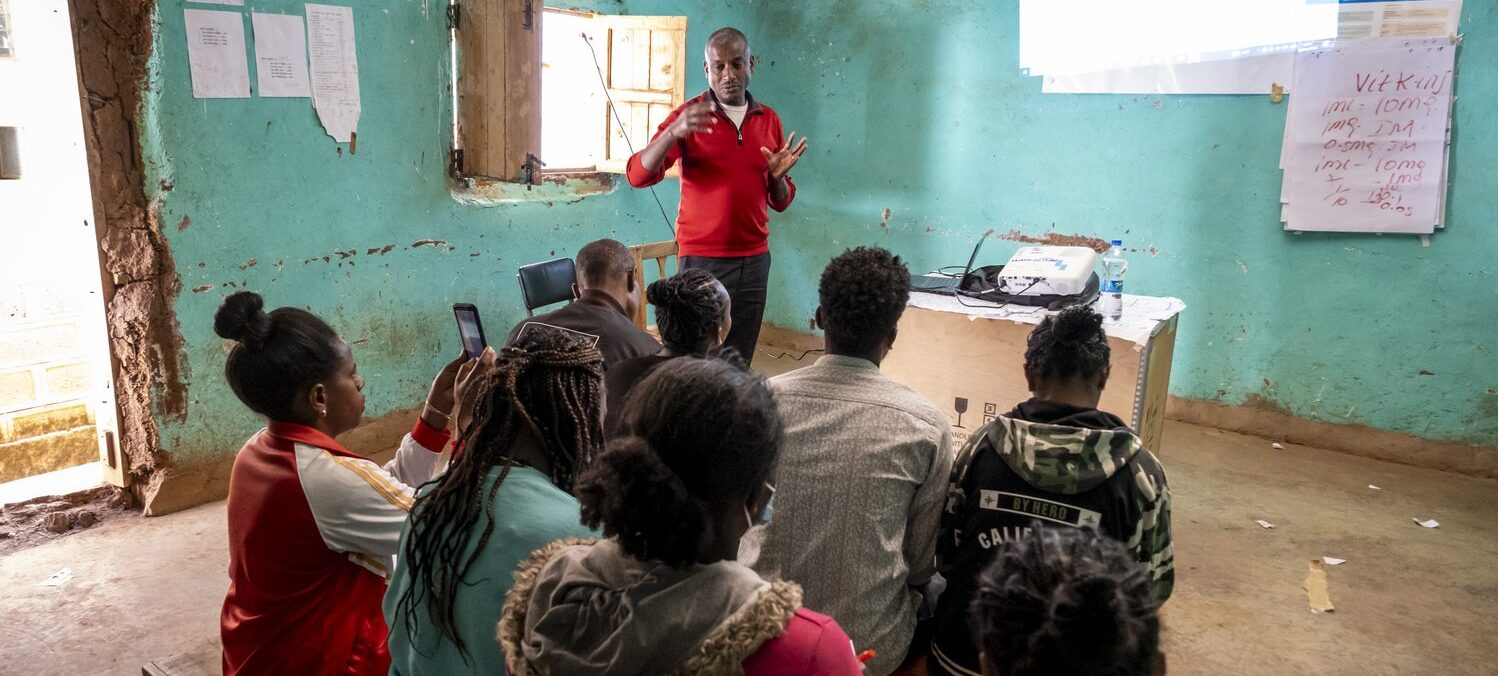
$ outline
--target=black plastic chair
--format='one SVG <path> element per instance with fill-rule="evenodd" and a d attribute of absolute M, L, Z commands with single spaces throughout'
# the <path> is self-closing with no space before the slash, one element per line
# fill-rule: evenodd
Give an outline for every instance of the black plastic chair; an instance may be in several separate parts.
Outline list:
<path fill-rule="evenodd" d="M 556 303 L 573 300 L 572 287 L 576 280 L 575 265 L 571 258 L 560 258 L 552 260 L 520 266 L 517 274 L 524 304 L 529 317 L 534 315 L 535 309 Z"/>

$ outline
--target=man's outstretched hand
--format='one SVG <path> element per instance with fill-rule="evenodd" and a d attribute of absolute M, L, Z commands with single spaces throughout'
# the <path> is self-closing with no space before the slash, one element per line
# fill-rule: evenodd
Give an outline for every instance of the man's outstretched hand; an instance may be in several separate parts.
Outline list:
<path fill-rule="evenodd" d="M 769 177 L 772 181 L 782 179 L 797 162 L 807 147 L 807 140 L 804 136 L 797 143 L 795 139 L 796 133 L 792 131 L 788 136 L 784 145 L 780 151 L 774 152 L 763 146 L 760 149 L 768 164 Z"/>

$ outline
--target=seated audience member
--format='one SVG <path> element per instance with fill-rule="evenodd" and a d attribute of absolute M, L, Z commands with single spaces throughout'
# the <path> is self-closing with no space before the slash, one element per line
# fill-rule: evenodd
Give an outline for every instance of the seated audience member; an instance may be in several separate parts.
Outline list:
<path fill-rule="evenodd" d="M 730 301 L 725 287 L 708 273 L 699 269 L 689 269 L 649 285 L 646 295 L 648 302 L 656 308 L 656 323 L 664 345 L 658 353 L 621 362 L 610 370 L 606 377 L 607 414 L 606 431 L 612 437 L 624 405 L 626 394 L 657 366 L 674 357 L 686 356 L 705 357 L 720 347 L 731 328 Z"/>
<path fill-rule="evenodd" d="M 520 565 L 497 631 L 512 675 L 550 674 L 630 676 L 648 674 L 858 674 L 859 666 L 848 638 L 831 618 L 802 608 L 800 589 L 792 582 L 769 582 L 734 560 L 742 533 L 765 516 L 772 493 L 771 473 L 782 442 L 782 427 L 769 390 L 758 377 L 719 359 L 674 359 L 647 376 L 625 406 L 622 437 L 611 440 L 595 465 L 583 473 L 577 489 L 585 524 L 602 529 L 608 540 L 567 540 L 551 544 Z"/>
<path fill-rule="evenodd" d="M 389 664 L 381 605 L 389 569 L 413 495 L 408 485 L 427 481 L 438 468 L 454 401 L 453 386 L 461 361 L 450 362 L 436 377 L 414 430 L 403 439 L 392 462 L 382 467 L 333 440 L 358 425 L 364 411 L 363 378 L 358 375 L 350 347 L 321 319 L 301 309 L 284 307 L 265 314 L 261 297 L 251 291 L 232 294 L 214 315 L 215 333 L 236 342 L 227 356 L 225 378 L 245 406 L 268 420 L 267 427 L 250 438 L 234 460 L 228 497 L 229 587 L 221 612 L 223 671 L 227 674 L 386 674 Z"/>
<path fill-rule="evenodd" d="M 1165 658 L 1159 651 L 1160 624 L 1148 574 L 1119 542 L 1104 538 L 1090 529 L 1044 527 L 1037 525 L 998 547 L 997 559 L 981 572 L 969 612 L 975 632 L 984 674 L 1011 676 L 1091 676 L 1097 674 L 1124 676 L 1149 676 L 1165 674 Z"/>
<path fill-rule="evenodd" d="M 585 245 L 578 253 L 575 261 L 576 275 L 573 291 L 577 300 L 557 310 L 523 320 L 510 331 L 505 344 L 512 344 L 528 327 L 549 326 L 574 332 L 595 343 L 602 354 L 606 370 L 616 363 L 627 359 L 655 354 L 661 346 L 654 338 L 634 324 L 633 318 L 639 303 L 632 256 L 624 245 L 612 239 L 601 239 Z"/>
<path fill-rule="evenodd" d="M 877 651 L 865 665 L 869 674 L 886 675 L 901 665 L 912 643 L 924 587 L 934 575 L 936 539 L 952 463 L 951 430 L 945 414 L 917 393 L 885 376 L 878 367 L 895 342 L 897 325 L 909 296 L 909 273 L 904 263 L 884 249 L 859 247 L 835 257 L 821 275 L 816 321 L 825 332 L 827 354 L 811 365 L 770 381 L 786 431 L 786 444 L 777 467 L 775 520 L 750 531 L 741 542 L 739 560 L 770 579 L 794 579 L 803 586 L 805 603 L 835 617 L 860 648 Z"/>
<path fill-rule="evenodd" d="M 383 607 L 390 625 L 392 675 L 502 674 L 505 656 L 494 639 L 494 628 L 518 563 L 552 540 L 593 534 L 580 524 L 579 504 L 571 494 L 574 479 L 601 447 L 602 357 L 595 348 L 558 330 L 529 331 L 500 352 L 492 367 L 472 377 L 460 377 L 461 449 L 444 474 L 420 490 L 404 533 L 398 565 Z"/>
<path fill-rule="evenodd" d="M 1109 348 L 1100 316 L 1088 307 L 1072 307 L 1042 321 L 1029 337 L 1025 360 L 1026 381 L 1034 397 L 990 422 L 970 438 L 955 460 L 949 499 L 938 551 L 941 569 L 949 584 L 938 605 L 936 631 L 928 664 L 934 673 L 970 674 L 979 672 L 978 653 L 968 621 L 968 608 L 975 594 L 979 572 L 992 560 L 996 548 L 1027 533 L 1037 517 L 1051 524 L 1095 529 L 1105 536 L 1128 545 L 1131 557 L 1145 569 L 1156 603 L 1163 603 L 1171 593 L 1174 578 L 1170 526 L 1170 494 L 1162 466 L 1119 417 L 1096 409 L 1109 374 Z"/>

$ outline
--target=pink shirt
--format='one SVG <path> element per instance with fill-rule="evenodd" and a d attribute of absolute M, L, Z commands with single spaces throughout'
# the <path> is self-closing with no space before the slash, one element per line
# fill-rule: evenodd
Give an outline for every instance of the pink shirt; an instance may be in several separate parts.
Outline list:
<path fill-rule="evenodd" d="M 812 676 L 839 676 L 860 674 L 862 670 L 849 638 L 832 618 L 801 607 L 797 611 L 781 635 L 765 643 L 743 663 L 745 676 L 793 674 Z"/>

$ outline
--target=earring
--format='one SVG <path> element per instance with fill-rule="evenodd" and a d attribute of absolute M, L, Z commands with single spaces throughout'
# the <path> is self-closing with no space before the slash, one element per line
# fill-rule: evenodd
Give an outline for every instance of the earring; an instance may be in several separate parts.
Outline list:
<path fill-rule="evenodd" d="M 326 408 L 321 408 L 323 409 L 319 409 L 319 413 L 320 417 L 325 417 L 327 416 L 327 412 Z"/>

